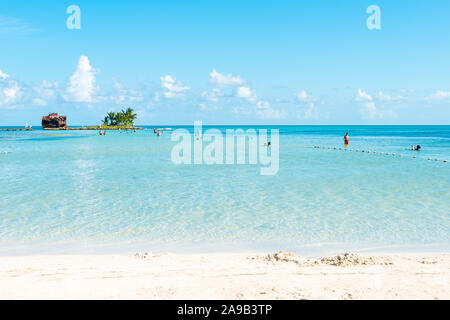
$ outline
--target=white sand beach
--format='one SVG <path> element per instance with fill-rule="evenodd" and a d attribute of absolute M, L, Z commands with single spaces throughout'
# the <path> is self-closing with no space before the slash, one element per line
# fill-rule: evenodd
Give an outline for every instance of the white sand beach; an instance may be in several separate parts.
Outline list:
<path fill-rule="evenodd" d="M 0 257 L 0 299 L 450 299 L 450 254 L 407 254 L 364 256 L 351 255 L 312 260 L 285 253 L 272 254 L 240 253 L 174 254 L 149 254 L 133 255 L 65 255 L 43 256 L 14 256 Z"/>

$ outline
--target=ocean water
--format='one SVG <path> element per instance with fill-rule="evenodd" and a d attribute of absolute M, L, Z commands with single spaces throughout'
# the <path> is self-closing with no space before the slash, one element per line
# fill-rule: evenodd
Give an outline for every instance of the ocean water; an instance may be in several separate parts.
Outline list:
<path fill-rule="evenodd" d="M 260 128 L 279 129 L 279 171 L 275 176 L 260 175 L 261 165 L 176 165 L 171 160 L 171 150 L 177 144 L 171 140 L 171 129 L 158 138 L 149 128 L 135 133 L 111 131 L 100 137 L 96 131 L 50 131 L 37 130 L 30 132 L 0 131 L 0 254 L 85 253 L 133 253 L 139 251 L 166 252 L 274 250 L 282 249 L 308 255 L 354 250 L 359 251 L 418 251 L 448 251 L 450 242 L 450 163 L 441 160 L 450 160 L 450 126 L 284 126 Z M 348 131 L 350 135 L 350 145 L 346 152 L 343 144 L 343 135 Z M 423 146 L 420 152 L 408 150 L 412 144 Z M 223 131 L 226 127 L 214 127 Z"/>

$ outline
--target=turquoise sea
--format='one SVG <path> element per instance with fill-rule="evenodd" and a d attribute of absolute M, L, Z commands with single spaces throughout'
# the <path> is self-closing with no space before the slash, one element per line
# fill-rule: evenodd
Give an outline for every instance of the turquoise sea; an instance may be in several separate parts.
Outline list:
<path fill-rule="evenodd" d="M 280 126 L 260 128 L 279 129 L 279 171 L 275 176 L 260 175 L 261 165 L 175 165 L 171 160 L 171 151 L 176 143 L 171 141 L 171 129 L 158 138 L 150 128 L 135 133 L 111 131 L 105 136 L 99 136 L 97 131 L 44 131 L 37 128 L 31 132 L 0 131 L 0 255 L 59 253 L 133 253 L 139 251 L 166 252 L 274 250 L 284 249 L 308 255 L 354 250 L 358 251 L 431 251 L 448 252 L 450 245 L 450 163 L 442 160 L 450 160 L 450 126 Z M 343 137 L 347 131 L 350 135 L 350 147 L 344 152 Z M 410 151 L 411 144 L 423 146 L 421 151 Z M 250 128 L 249 127 L 214 127 L 223 131 L 227 128 Z M 183 127 L 193 132 L 193 127 Z"/>

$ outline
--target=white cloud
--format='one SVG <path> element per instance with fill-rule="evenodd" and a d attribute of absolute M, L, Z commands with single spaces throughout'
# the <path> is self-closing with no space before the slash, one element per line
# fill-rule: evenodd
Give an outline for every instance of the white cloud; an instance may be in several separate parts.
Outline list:
<path fill-rule="evenodd" d="M 113 80 L 113 86 L 117 93 L 117 95 L 112 96 L 111 99 L 117 103 L 120 104 L 133 104 L 137 102 L 141 102 L 144 101 L 144 96 L 142 92 L 140 90 L 136 89 L 128 89 L 121 83 L 115 79 L 111 79 Z"/>
<path fill-rule="evenodd" d="M 401 95 L 393 95 L 385 94 L 384 92 L 380 91 L 374 96 L 374 100 L 376 100 L 386 102 L 391 102 L 403 100 L 405 99 L 405 97 Z"/>
<path fill-rule="evenodd" d="M 378 111 L 376 107 L 375 102 L 371 101 L 363 103 L 363 104 L 360 110 L 361 113 L 363 117 L 371 119 L 380 118 L 381 118 L 381 114 Z"/>
<path fill-rule="evenodd" d="M 372 120 L 377 119 L 385 119 L 390 118 L 392 119 L 397 118 L 397 114 L 394 111 L 390 110 L 380 110 L 376 107 L 375 102 L 371 101 L 363 104 L 362 109 L 361 107 L 360 112 L 363 117 L 364 118 Z"/>
<path fill-rule="evenodd" d="M 165 75 L 167 76 L 160 77 L 161 83 L 161 87 L 167 90 L 163 92 L 164 96 L 169 99 L 183 96 L 185 92 L 187 92 L 190 88 L 187 86 L 185 86 L 170 75 Z"/>
<path fill-rule="evenodd" d="M 306 102 L 310 101 L 314 101 L 315 100 L 312 96 L 308 95 L 308 93 L 304 90 L 302 90 L 298 93 L 294 94 L 298 99 L 298 100 Z"/>
<path fill-rule="evenodd" d="M 360 109 L 360 112 L 363 118 L 372 119 L 381 119 L 383 116 L 383 112 L 380 112 L 377 108 L 375 103 L 373 100 L 372 96 L 365 92 L 360 89 L 357 90 L 357 95 L 355 99 L 357 101 L 362 102 L 362 105 Z"/>
<path fill-rule="evenodd" d="M 379 91 L 376 96 L 376 99 L 384 101 L 389 101 L 391 100 L 391 96 L 383 93 L 382 91 Z"/>
<path fill-rule="evenodd" d="M 373 101 L 372 96 L 371 96 L 365 92 L 360 89 L 358 89 L 356 99 L 356 101 Z"/>
<path fill-rule="evenodd" d="M 49 101 L 54 100 L 57 96 L 58 92 L 57 91 L 59 87 L 59 83 L 58 82 L 54 82 L 52 83 L 45 80 L 41 83 L 41 85 L 34 87 L 34 90 L 38 96 L 33 99 L 33 104 L 41 106 L 43 106 L 47 105 Z"/>
<path fill-rule="evenodd" d="M 211 91 L 213 92 L 209 92 L 205 91 L 201 93 L 201 95 L 202 99 L 213 102 L 218 102 L 220 97 L 224 97 L 224 93 L 220 90 L 221 89 L 215 88 Z"/>
<path fill-rule="evenodd" d="M 113 85 L 114 89 L 116 89 L 118 91 L 124 90 L 124 88 L 123 84 L 118 81 L 114 78 L 112 79 L 113 81 Z"/>
<path fill-rule="evenodd" d="M 34 98 L 32 101 L 33 105 L 40 106 L 46 106 L 48 105 L 48 101 L 44 100 L 40 98 Z"/>
<path fill-rule="evenodd" d="M 437 91 L 429 97 L 432 99 L 440 100 L 443 99 L 449 99 L 450 97 L 450 91 L 445 91 L 437 90 Z"/>
<path fill-rule="evenodd" d="M 313 102 L 309 102 L 307 105 L 307 107 L 303 110 L 297 113 L 297 118 L 300 119 L 305 120 L 318 119 L 318 113 L 314 103 Z"/>
<path fill-rule="evenodd" d="M 4 88 L 3 92 L 7 103 L 16 101 L 16 100 L 20 94 L 20 88 L 17 82 L 15 81 L 11 81 L 9 87 Z"/>
<path fill-rule="evenodd" d="M 14 108 L 13 104 L 14 104 L 18 102 L 22 95 L 22 91 L 17 81 L 14 80 L 10 80 L 6 82 L 1 84 L 0 89 L 0 106 L 10 108 Z"/>
<path fill-rule="evenodd" d="M 237 89 L 237 97 L 240 98 L 246 99 L 250 101 L 255 101 L 257 97 L 256 96 L 256 92 L 247 87 L 243 86 L 242 86 Z"/>
<path fill-rule="evenodd" d="M 20 19 L 10 17 L 0 16 L 0 34 L 7 34 L 28 33 L 36 31 L 36 30 L 29 25 L 29 24 L 24 21 Z"/>
<path fill-rule="evenodd" d="M 269 109 L 259 110 L 257 111 L 257 115 L 261 118 L 263 119 L 280 120 L 285 118 L 285 112 L 278 110 L 270 108 Z"/>
<path fill-rule="evenodd" d="M 89 60 L 87 56 L 80 56 L 77 68 L 70 78 L 69 81 L 69 85 L 67 89 L 67 93 L 64 97 L 66 101 L 81 102 L 94 102 L 94 94 L 96 90 L 95 83 L 95 71 L 90 64 Z"/>
<path fill-rule="evenodd" d="M 357 101 L 362 102 L 360 110 L 362 117 L 370 120 L 390 118 L 395 118 L 398 116 L 391 110 L 379 109 L 376 104 L 373 97 L 360 89 L 358 89 L 356 98 L 354 99 Z M 385 95 L 380 91 L 376 97 L 379 100 L 388 101 L 392 100 L 390 96 Z"/>
<path fill-rule="evenodd" d="M 316 108 L 314 104 L 315 103 L 310 102 L 308 105 L 308 107 L 305 111 L 303 117 L 305 119 L 317 119 L 318 117 Z"/>
<path fill-rule="evenodd" d="M 257 105 L 256 105 L 258 109 L 266 109 L 270 108 L 270 103 L 266 101 L 258 101 Z"/>
<path fill-rule="evenodd" d="M 210 82 L 218 86 L 237 86 L 242 85 L 246 82 L 239 76 L 234 76 L 230 74 L 226 75 L 227 74 L 222 74 L 213 69 L 211 73 L 210 74 Z"/>
<path fill-rule="evenodd" d="M 284 111 L 282 110 L 273 109 L 270 105 L 270 103 L 266 101 L 258 101 L 257 105 L 256 103 L 256 109 L 257 107 L 256 113 L 260 118 L 264 119 L 268 119 L 277 120 L 285 118 L 286 115 Z"/>
<path fill-rule="evenodd" d="M 297 118 L 300 119 L 308 120 L 313 119 L 318 119 L 318 113 L 316 108 L 314 102 L 316 99 L 312 96 L 308 94 L 305 90 L 301 90 L 301 91 L 295 94 L 294 94 L 297 98 L 298 100 L 307 104 L 306 108 L 302 105 L 303 110 L 297 113 Z"/>
<path fill-rule="evenodd" d="M 9 75 L 5 73 L 0 69 L 0 79 L 4 80 L 10 77 L 9 76 Z"/>

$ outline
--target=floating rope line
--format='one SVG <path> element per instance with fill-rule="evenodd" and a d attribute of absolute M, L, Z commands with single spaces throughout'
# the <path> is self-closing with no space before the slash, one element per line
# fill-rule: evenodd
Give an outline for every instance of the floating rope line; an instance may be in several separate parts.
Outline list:
<path fill-rule="evenodd" d="M 384 155 L 391 155 L 394 157 L 404 157 L 400 154 L 386 152 L 385 153 L 381 152 L 373 151 L 369 150 L 349 149 L 345 148 L 345 149 L 334 147 L 318 146 L 314 146 L 315 149 L 320 149 L 337 150 L 353 152 L 357 152 L 368 153 Z M 441 160 L 437 158 L 435 158 L 434 161 L 439 162 L 447 163 L 449 161 L 447 160 Z M 428 161 L 432 161 L 433 159 L 429 157 L 427 159 Z M 415 159 L 418 157 L 414 155 L 412 158 Z"/>

